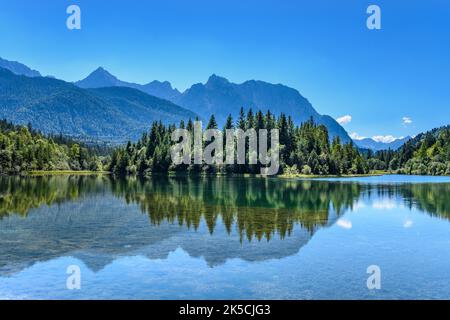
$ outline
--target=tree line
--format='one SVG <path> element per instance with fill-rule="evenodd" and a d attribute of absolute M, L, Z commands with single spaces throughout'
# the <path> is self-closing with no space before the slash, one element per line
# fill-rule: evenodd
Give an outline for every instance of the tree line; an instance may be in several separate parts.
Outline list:
<path fill-rule="evenodd" d="M 374 153 L 368 151 L 366 157 L 368 165 L 370 170 L 384 170 L 402 174 L 429 175 L 450 175 L 450 126 L 446 126 L 423 133 L 408 141 L 400 148 L 396 151 L 392 150 L 385 150 Z"/>
<path fill-rule="evenodd" d="M 31 125 L 25 126 L 14 125 L 5 120 L 0 120 L 0 174 L 19 174 L 24 172 L 39 171 L 70 170 L 84 170 L 101 171 L 106 164 L 106 160 L 98 156 L 99 147 L 89 147 L 66 137 L 60 136 L 46 136 L 31 127 Z"/>
<path fill-rule="evenodd" d="M 365 160 L 353 143 L 342 143 L 339 137 L 334 138 L 331 143 L 327 128 L 323 125 L 316 125 L 312 119 L 296 127 L 291 116 L 286 116 L 283 112 L 277 117 L 268 110 L 265 114 L 261 111 L 254 112 L 250 108 L 247 113 L 241 108 L 239 117 L 235 122 L 230 114 L 223 128 L 223 132 L 228 129 L 255 130 L 265 129 L 269 131 L 273 129 L 279 129 L 280 157 L 280 167 L 279 174 L 331 175 L 362 174 L 368 173 L 369 168 Z M 137 174 L 143 176 L 157 173 L 178 172 L 224 174 L 252 174 L 260 172 L 261 164 L 222 164 L 218 165 L 196 164 L 186 164 L 174 165 L 171 158 L 171 133 L 177 128 L 186 129 L 193 134 L 194 122 L 190 118 L 187 123 L 181 121 L 178 127 L 174 125 L 164 125 L 161 121 L 152 123 L 150 131 L 143 134 L 142 138 L 135 143 L 130 142 L 125 146 L 117 149 L 112 153 L 110 167 L 111 172 L 118 175 L 132 175 Z M 206 129 L 219 129 L 213 114 L 206 125 Z M 247 152 L 246 158 L 250 157 Z"/>
<path fill-rule="evenodd" d="M 255 174 L 260 172 L 261 164 L 223 164 L 219 165 L 197 164 L 186 164 L 174 165 L 171 156 L 171 148 L 174 143 L 171 139 L 171 134 L 175 129 L 180 128 L 193 132 L 195 123 L 190 119 L 186 123 L 182 120 L 179 125 L 165 125 L 161 121 L 153 123 L 149 131 L 144 133 L 136 143 L 128 142 L 125 146 L 109 147 L 102 145 L 89 145 L 61 135 L 45 135 L 29 126 L 14 125 L 4 120 L 0 120 L 0 174 L 17 174 L 33 171 L 72 170 L 109 171 L 119 176 L 133 175 L 146 176 L 156 173 L 177 172 L 219 174 Z M 261 111 L 253 112 L 251 108 L 246 113 L 242 107 L 236 121 L 229 115 L 222 130 L 238 128 L 244 130 L 279 129 L 280 155 L 280 168 L 278 174 L 293 175 L 337 175 L 360 174 L 376 171 L 387 171 L 400 174 L 435 175 L 450 175 L 450 126 L 442 127 L 423 133 L 408 141 L 398 150 L 382 150 L 375 153 L 369 150 L 360 151 L 351 143 L 344 143 L 337 137 L 331 140 L 325 126 L 315 124 L 312 119 L 299 125 L 295 125 L 292 118 L 282 113 L 277 117 L 268 110 L 265 114 Z M 213 114 L 206 125 L 206 129 L 218 129 L 218 125 Z M 247 161 L 249 156 L 247 147 Z"/>

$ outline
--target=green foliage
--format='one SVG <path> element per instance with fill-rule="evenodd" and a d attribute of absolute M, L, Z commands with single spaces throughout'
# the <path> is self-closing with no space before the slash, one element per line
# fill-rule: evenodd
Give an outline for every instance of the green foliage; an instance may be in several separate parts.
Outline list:
<path fill-rule="evenodd" d="M 292 165 L 294 166 L 286 166 L 284 170 L 284 174 L 288 176 L 294 176 L 299 174 L 299 169 L 298 171 L 297 165 Z"/>
<path fill-rule="evenodd" d="M 301 168 L 302 172 L 306 170 L 306 174 L 327 175 L 356 174 L 364 174 L 368 172 L 368 166 L 365 160 L 352 144 L 341 144 L 340 139 L 336 138 L 331 145 L 327 128 L 323 125 L 316 125 L 312 119 L 296 127 L 291 117 L 281 114 L 278 118 L 268 111 L 265 115 L 260 111 L 255 113 L 250 109 L 247 113 L 241 107 L 239 119 L 234 123 L 230 114 L 227 119 L 224 129 L 237 128 L 244 130 L 253 129 L 267 129 L 269 133 L 269 149 L 270 147 L 270 129 L 279 129 L 280 147 L 280 173 L 292 174 Z M 204 172 L 230 174 L 228 173 L 251 174 L 260 172 L 260 164 L 248 164 L 225 165 L 184 165 L 174 166 L 171 161 L 170 150 L 172 143 L 170 137 L 176 126 L 167 126 L 159 122 L 154 122 L 149 132 L 143 134 L 142 138 L 136 143 L 129 142 L 127 146 L 115 150 L 112 156 L 110 168 L 113 173 L 119 175 L 137 174 L 145 176 L 154 173 L 166 173 L 170 171 L 180 171 L 194 173 Z M 217 128 L 217 123 L 213 114 L 210 119 L 206 128 Z M 185 129 L 193 132 L 193 124 L 190 118 Z M 184 121 L 179 127 L 185 128 Z M 246 160 L 250 156 L 247 149 Z"/>
<path fill-rule="evenodd" d="M 72 140 L 60 137 L 55 139 L 51 137 L 47 137 L 32 129 L 31 126 L 26 127 L 13 125 L 4 120 L 0 121 L 0 174 L 18 174 L 31 171 L 74 170 L 90 170 L 92 171 L 103 170 L 104 163 L 87 147 L 79 144 Z M 63 139 L 65 143 L 58 141 Z"/>
<path fill-rule="evenodd" d="M 307 175 L 311 175 L 312 171 L 311 167 L 307 165 L 304 165 L 302 169 L 302 174 Z"/>
<path fill-rule="evenodd" d="M 87 137 L 93 137 L 98 140 L 122 143 L 130 139 L 137 140 L 152 121 L 162 119 L 168 123 L 177 123 L 182 119 L 195 116 L 195 113 L 166 100 L 158 98 L 132 88 L 120 87 L 114 87 L 91 89 L 82 89 L 71 83 L 46 77 L 36 77 L 32 78 L 16 75 L 8 70 L 0 68 L 0 118 L 5 118 L 16 124 L 24 124 L 31 122 L 35 128 L 42 130 L 45 134 L 58 133 L 83 139 Z"/>
<path fill-rule="evenodd" d="M 386 150 L 377 152 L 372 159 L 369 155 L 367 161 L 370 170 L 389 170 L 395 172 L 406 174 L 429 175 L 441 175 L 450 174 L 450 126 L 441 127 L 419 135 L 405 143 L 398 151 Z"/>

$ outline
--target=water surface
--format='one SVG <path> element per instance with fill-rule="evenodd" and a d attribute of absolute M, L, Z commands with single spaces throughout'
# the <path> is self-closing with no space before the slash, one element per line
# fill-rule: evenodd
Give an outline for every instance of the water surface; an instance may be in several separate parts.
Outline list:
<path fill-rule="evenodd" d="M 111 299 L 422 299 L 450 299 L 450 178 L 392 176 L 339 180 L 304 180 L 271 178 L 195 177 L 114 180 L 105 176 L 55 176 L 28 178 L 0 178 L 0 299 L 84 299 L 88 298 Z M 81 268 L 81 290 L 68 290 L 66 268 L 74 264 Z M 367 289 L 367 268 L 372 264 L 381 268 L 381 290 Z"/>

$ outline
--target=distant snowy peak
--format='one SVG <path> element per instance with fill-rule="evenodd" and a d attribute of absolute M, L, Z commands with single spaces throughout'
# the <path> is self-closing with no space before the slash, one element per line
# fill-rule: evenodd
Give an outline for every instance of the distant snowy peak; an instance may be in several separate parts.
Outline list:
<path fill-rule="evenodd" d="M 392 150 L 396 150 L 400 148 L 404 143 L 411 139 L 411 138 L 412 137 L 408 136 L 407 137 L 401 138 L 396 139 L 390 142 L 384 142 L 381 140 L 377 139 L 378 141 L 374 140 L 373 138 L 355 139 L 353 140 L 356 145 L 361 148 L 368 149 L 375 151 L 391 149 Z"/>

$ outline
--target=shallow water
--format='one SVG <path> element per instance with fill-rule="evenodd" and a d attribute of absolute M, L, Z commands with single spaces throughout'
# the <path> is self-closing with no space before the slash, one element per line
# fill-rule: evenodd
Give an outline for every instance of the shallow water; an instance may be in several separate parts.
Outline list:
<path fill-rule="evenodd" d="M 223 177 L 181 178 L 154 178 L 145 182 L 136 179 L 114 180 L 108 177 L 66 177 L 0 178 L 0 298 L 45 299 L 82 299 L 89 298 L 112 299 L 387 299 L 450 299 L 450 178 L 389 176 L 367 178 L 303 180 Z M 67 290 L 67 268 L 73 264 L 81 268 L 81 290 Z M 381 289 L 370 290 L 367 286 L 367 268 L 372 265 L 380 266 Z"/>

